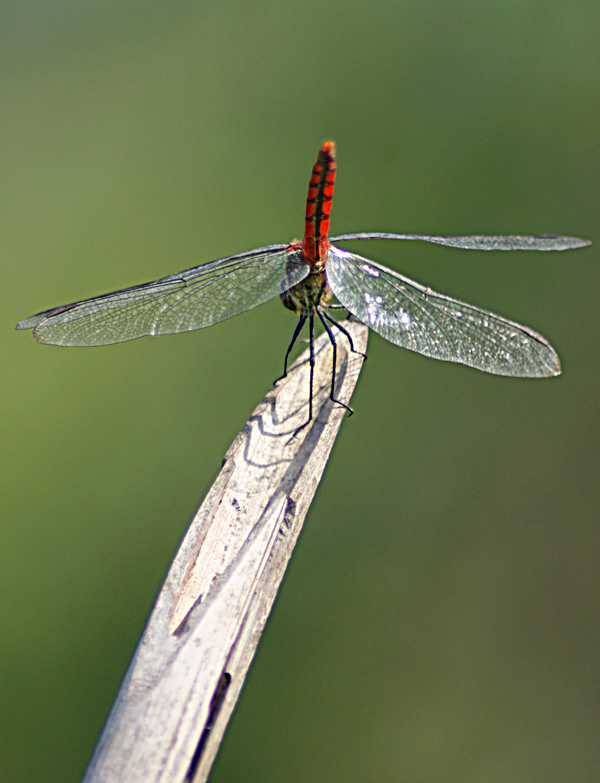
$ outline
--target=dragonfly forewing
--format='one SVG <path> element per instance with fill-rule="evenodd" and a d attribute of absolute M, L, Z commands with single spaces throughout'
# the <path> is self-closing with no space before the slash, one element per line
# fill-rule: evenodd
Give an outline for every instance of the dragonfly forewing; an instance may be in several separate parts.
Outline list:
<path fill-rule="evenodd" d="M 560 251 L 584 247 L 590 245 L 591 241 L 573 237 L 553 235 L 514 236 L 495 236 L 487 235 L 465 236 L 444 236 L 390 233 L 386 232 L 362 232 L 331 237 L 330 242 L 338 241 L 384 239 L 424 241 L 441 245 L 463 249 L 512 251 L 517 250 Z"/>
<path fill-rule="evenodd" d="M 560 362 L 557 354 L 547 341 L 533 330 L 476 307 L 436 292 L 372 261 L 330 245 L 327 269 L 328 282 L 336 298 L 364 323 L 392 343 L 432 358 L 459 363 L 493 374 L 518 377 L 546 377 L 560 374 Z"/>
<path fill-rule="evenodd" d="M 170 334 L 203 328 L 237 315 L 279 295 L 305 278 L 310 269 L 302 259 L 298 250 L 287 245 L 275 245 L 211 262 L 158 280 L 42 312 L 19 323 L 18 329 L 34 328 L 34 337 L 39 342 L 67 346 L 93 346 L 117 343 L 148 335 Z"/>

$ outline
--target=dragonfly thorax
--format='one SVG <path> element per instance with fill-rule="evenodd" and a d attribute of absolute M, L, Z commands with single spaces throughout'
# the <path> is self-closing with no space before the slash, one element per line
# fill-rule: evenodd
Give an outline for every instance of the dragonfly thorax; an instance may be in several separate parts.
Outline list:
<path fill-rule="evenodd" d="M 332 293 L 327 281 L 327 279 L 324 269 L 312 271 L 306 278 L 296 285 L 284 292 L 280 297 L 284 306 L 293 311 L 300 317 L 313 315 L 319 307 L 325 307 L 332 297 Z"/>

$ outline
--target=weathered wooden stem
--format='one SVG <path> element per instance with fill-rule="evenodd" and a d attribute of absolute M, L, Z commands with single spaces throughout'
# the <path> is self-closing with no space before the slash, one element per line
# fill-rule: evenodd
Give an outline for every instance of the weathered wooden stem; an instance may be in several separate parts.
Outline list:
<path fill-rule="evenodd" d="M 306 421 L 308 409 L 308 351 L 304 352 L 281 381 L 262 400 L 226 454 L 221 471 L 194 518 L 168 573 L 86 774 L 83 783 L 200 783 L 207 779 L 303 523 L 346 411 L 330 401 L 332 348 L 326 333 L 316 340 L 314 420 L 294 437 L 294 432 Z M 335 396 L 348 405 L 364 358 L 350 351 L 347 338 L 337 331 L 338 353 Z M 356 322 L 343 322 L 352 337 L 356 351 L 366 352 L 367 328 Z"/>

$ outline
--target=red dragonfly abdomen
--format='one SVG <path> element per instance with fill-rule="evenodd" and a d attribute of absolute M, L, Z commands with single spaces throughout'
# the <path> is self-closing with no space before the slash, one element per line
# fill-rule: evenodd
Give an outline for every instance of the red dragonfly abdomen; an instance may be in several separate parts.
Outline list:
<path fill-rule="evenodd" d="M 327 282 L 326 269 L 329 224 L 336 170 L 335 151 L 335 141 L 325 141 L 320 149 L 317 160 L 313 168 L 309 186 L 306 208 L 304 237 L 300 248 L 302 258 L 311 268 L 310 274 L 302 281 L 280 295 L 283 304 L 302 318 L 311 317 L 333 297 Z"/>
<path fill-rule="evenodd" d="M 311 266 L 321 266 L 325 261 L 327 255 L 328 235 L 333 193 L 336 173 L 335 148 L 335 141 L 325 141 L 320 150 L 311 176 L 306 207 L 305 224 L 305 232 L 301 248 L 303 258 Z"/>

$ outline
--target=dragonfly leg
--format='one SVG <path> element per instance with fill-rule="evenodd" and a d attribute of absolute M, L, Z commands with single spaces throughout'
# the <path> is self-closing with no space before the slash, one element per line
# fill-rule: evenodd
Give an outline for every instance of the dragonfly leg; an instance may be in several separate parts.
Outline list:
<path fill-rule="evenodd" d="M 314 376 L 315 359 L 314 350 L 314 315 L 312 314 L 308 317 L 309 321 L 309 334 L 310 356 L 309 404 L 309 413 L 307 421 L 295 430 L 290 440 L 296 437 L 299 432 L 309 425 L 313 417 L 313 398 Z M 302 324 L 307 320 L 305 315 L 301 320 Z M 298 334 L 295 333 L 292 343 L 292 346 Z M 295 332 L 299 332 L 298 328 Z"/>
<path fill-rule="evenodd" d="M 309 414 L 308 419 L 304 426 L 305 426 L 311 422 L 313 415 L 313 399 L 314 377 L 315 358 L 314 351 L 314 316 L 312 313 L 309 318 L 309 330 L 310 352 L 310 369 L 309 392 Z"/>
<path fill-rule="evenodd" d="M 322 317 L 321 320 L 323 320 L 323 317 L 336 326 L 348 339 L 351 351 L 360 355 L 365 359 L 368 358 L 366 354 L 356 350 L 354 346 L 352 338 L 349 332 L 337 321 L 330 316 L 324 311 L 319 313 Z"/>
<path fill-rule="evenodd" d="M 274 384 L 281 380 L 287 376 L 287 366 L 290 353 L 307 319 L 307 316 L 301 316 L 297 325 L 294 332 L 292 339 L 289 345 L 285 356 L 284 365 L 284 374 L 275 379 Z"/>
<path fill-rule="evenodd" d="M 335 398 L 335 382 L 337 358 L 337 346 L 334 333 L 325 319 L 325 314 L 320 311 L 320 309 L 317 309 L 317 313 L 327 333 L 333 348 L 333 354 L 332 371 L 330 397 L 331 400 L 344 408 L 352 415 L 354 411 L 349 406 Z M 350 335 L 343 329 L 340 331 L 344 332 L 349 339 L 351 348 L 354 352 Z M 338 325 L 333 319 L 329 319 L 334 323 Z"/>

